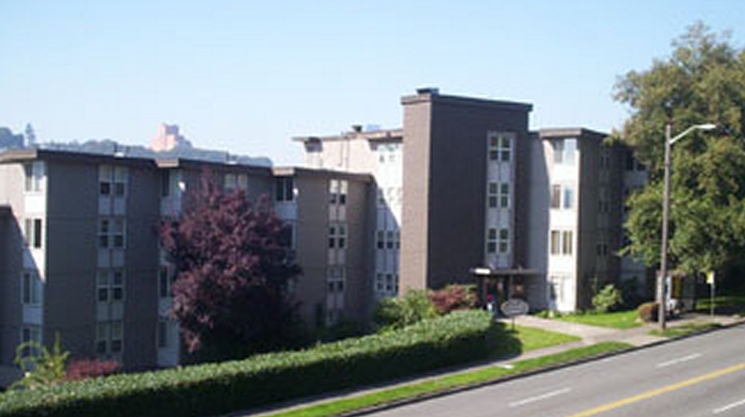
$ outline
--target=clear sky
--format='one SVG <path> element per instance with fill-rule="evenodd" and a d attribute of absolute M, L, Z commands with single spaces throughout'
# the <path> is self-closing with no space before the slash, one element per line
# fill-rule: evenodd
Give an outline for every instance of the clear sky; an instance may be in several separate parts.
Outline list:
<path fill-rule="evenodd" d="M 671 52 L 670 41 L 699 19 L 717 31 L 732 30 L 732 44 L 742 48 L 745 37 L 745 0 L 658 1 L 560 0 L 448 0 L 293 1 L 161 0 L 0 0 L 0 124 L 19 132 L 31 121 L 40 141 L 66 141 L 110 138 L 126 144 L 149 144 L 161 122 L 176 123 L 196 146 L 271 158 L 278 164 L 301 163 L 301 146 L 290 141 L 293 136 L 339 133 L 353 124 L 399 127 L 402 116 L 400 97 L 424 86 L 439 86 L 441 93 L 533 102 L 531 127 L 583 126 L 606 131 L 619 126 L 628 111 L 611 99 L 616 78 L 632 69 L 642 70 Z"/>

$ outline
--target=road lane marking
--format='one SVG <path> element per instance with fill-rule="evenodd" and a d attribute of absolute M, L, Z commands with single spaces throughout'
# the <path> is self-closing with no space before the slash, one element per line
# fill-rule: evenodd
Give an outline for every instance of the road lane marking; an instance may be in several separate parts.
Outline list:
<path fill-rule="evenodd" d="M 664 362 L 657 364 L 656 368 L 662 368 L 674 365 L 696 359 L 702 356 L 702 354 L 698 353 L 697 353 L 691 355 L 676 359 Z"/>
<path fill-rule="evenodd" d="M 509 407 L 513 408 L 546 399 L 550 398 L 567 393 L 572 390 L 568 388 L 558 390 L 554 391 L 544 394 L 538 396 L 532 397 L 515 402 L 510 403 Z"/>
<path fill-rule="evenodd" d="M 569 417 L 588 417 L 612 410 L 660 395 L 668 393 L 713 379 L 727 375 L 738 371 L 745 370 L 745 362 L 710 373 L 673 384 L 645 392 L 640 394 L 603 405 L 568 416 Z"/>
<path fill-rule="evenodd" d="M 745 399 L 742 400 L 714 410 L 713 411 L 714 414 L 718 414 L 740 406 L 745 405 Z"/>

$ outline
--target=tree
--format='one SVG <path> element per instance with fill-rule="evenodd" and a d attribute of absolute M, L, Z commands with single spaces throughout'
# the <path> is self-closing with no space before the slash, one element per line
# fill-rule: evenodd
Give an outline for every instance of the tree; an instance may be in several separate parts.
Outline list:
<path fill-rule="evenodd" d="M 719 128 L 713 132 L 691 134 L 673 146 L 671 187 L 670 246 L 669 252 L 672 265 L 690 273 L 721 269 L 741 262 L 745 243 L 745 50 L 730 46 L 728 34 L 714 34 L 702 22 L 691 26 L 685 34 L 673 42 L 673 52 L 669 58 L 655 60 L 650 69 L 640 72 L 632 71 L 620 78 L 615 87 L 615 99 L 631 108 L 631 115 L 624 125 L 620 139 L 633 148 L 636 156 L 649 169 L 650 181 L 646 187 L 634 193 L 627 202 L 630 210 L 626 226 L 632 243 L 624 250 L 650 265 L 658 265 L 661 237 L 661 213 L 664 164 L 664 130 L 667 122 L 672 122 L 674 134 L 690 126 L 705 123 L 715 123 Z"/>
<path fill-rule="evenodd" d="M 272 210 L 266 197 L 262 197 L 254 207 L 243 192 L 223 193 L 210 179 L 207 171 L 203 176 L 199 193 L 192 195 L 179 222 L 165 223 L 161 230 L 162 243 L 176 269 L 176 276 L 173 287 L 173 302 L 172 315 L 179 322 L 187 348 L 201 359 L 214 360 L 243 357 L 251 353 L 279 348 L 291 342 L 298 323 L 296 305 L 288 294 L 288 283 L 299 276 L 300 268 L 289 260 L 282 241 L 286 227 Z"/>

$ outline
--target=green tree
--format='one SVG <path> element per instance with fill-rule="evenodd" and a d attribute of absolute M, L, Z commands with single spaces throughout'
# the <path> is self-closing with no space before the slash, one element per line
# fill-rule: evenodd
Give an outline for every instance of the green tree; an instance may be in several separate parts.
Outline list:
<path fill-rule="evenodd" d="M 731 46 L 728 33 L 717 34 L 701 23 L 696 23 L 682 36 L 673 42 L 673 52 L 668 58 L 655 60 L 649 70 L 629 72 L 619 79 L 615 87 L 615 99 L 629 107 L 631 114 L 623 126 L 620 139 L 634 149 L 636 157 L 649 169 L 650 183 L 632 195 L 627 202 L 630 210 L 626 226 L 632 242 L 624 250 L 650 265 L 658 265 L 661 234 L 661 210 L 664 164 L 664 132 L 666 123 L 672 123 L 673 135 L 692 125 L 713 122 L 719 127 L 715 132 L 693 133 L 673 147 L 673 165 L 671 181 L 670 258 L 673 266 L 691 273 L 722 268 L 741 262 L 745 244 L 745 51 Z"/>

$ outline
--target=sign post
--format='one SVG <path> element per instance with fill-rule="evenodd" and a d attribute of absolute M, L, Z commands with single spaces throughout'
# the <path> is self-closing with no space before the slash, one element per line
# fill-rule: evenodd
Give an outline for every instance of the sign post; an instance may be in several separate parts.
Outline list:
<path fill-rule="evenodd" d="M 716 289 L 715 278 L 715 271 L 711 271 L 707 273 L 707 282 L 710 286 L 710 315 L 713 317 L 715 313 L 715 293 Z"/>
<path fill-rule="evenodd" d="M 527 314 L 529 310 L 529 305 L 524 301 L 520 299 L 513 298 L 504 302 L 500 307 L 503 314 L 511 319 L 511 327 L 514 332 L 515 326 L 515 317 L 518 316 Z"/>

